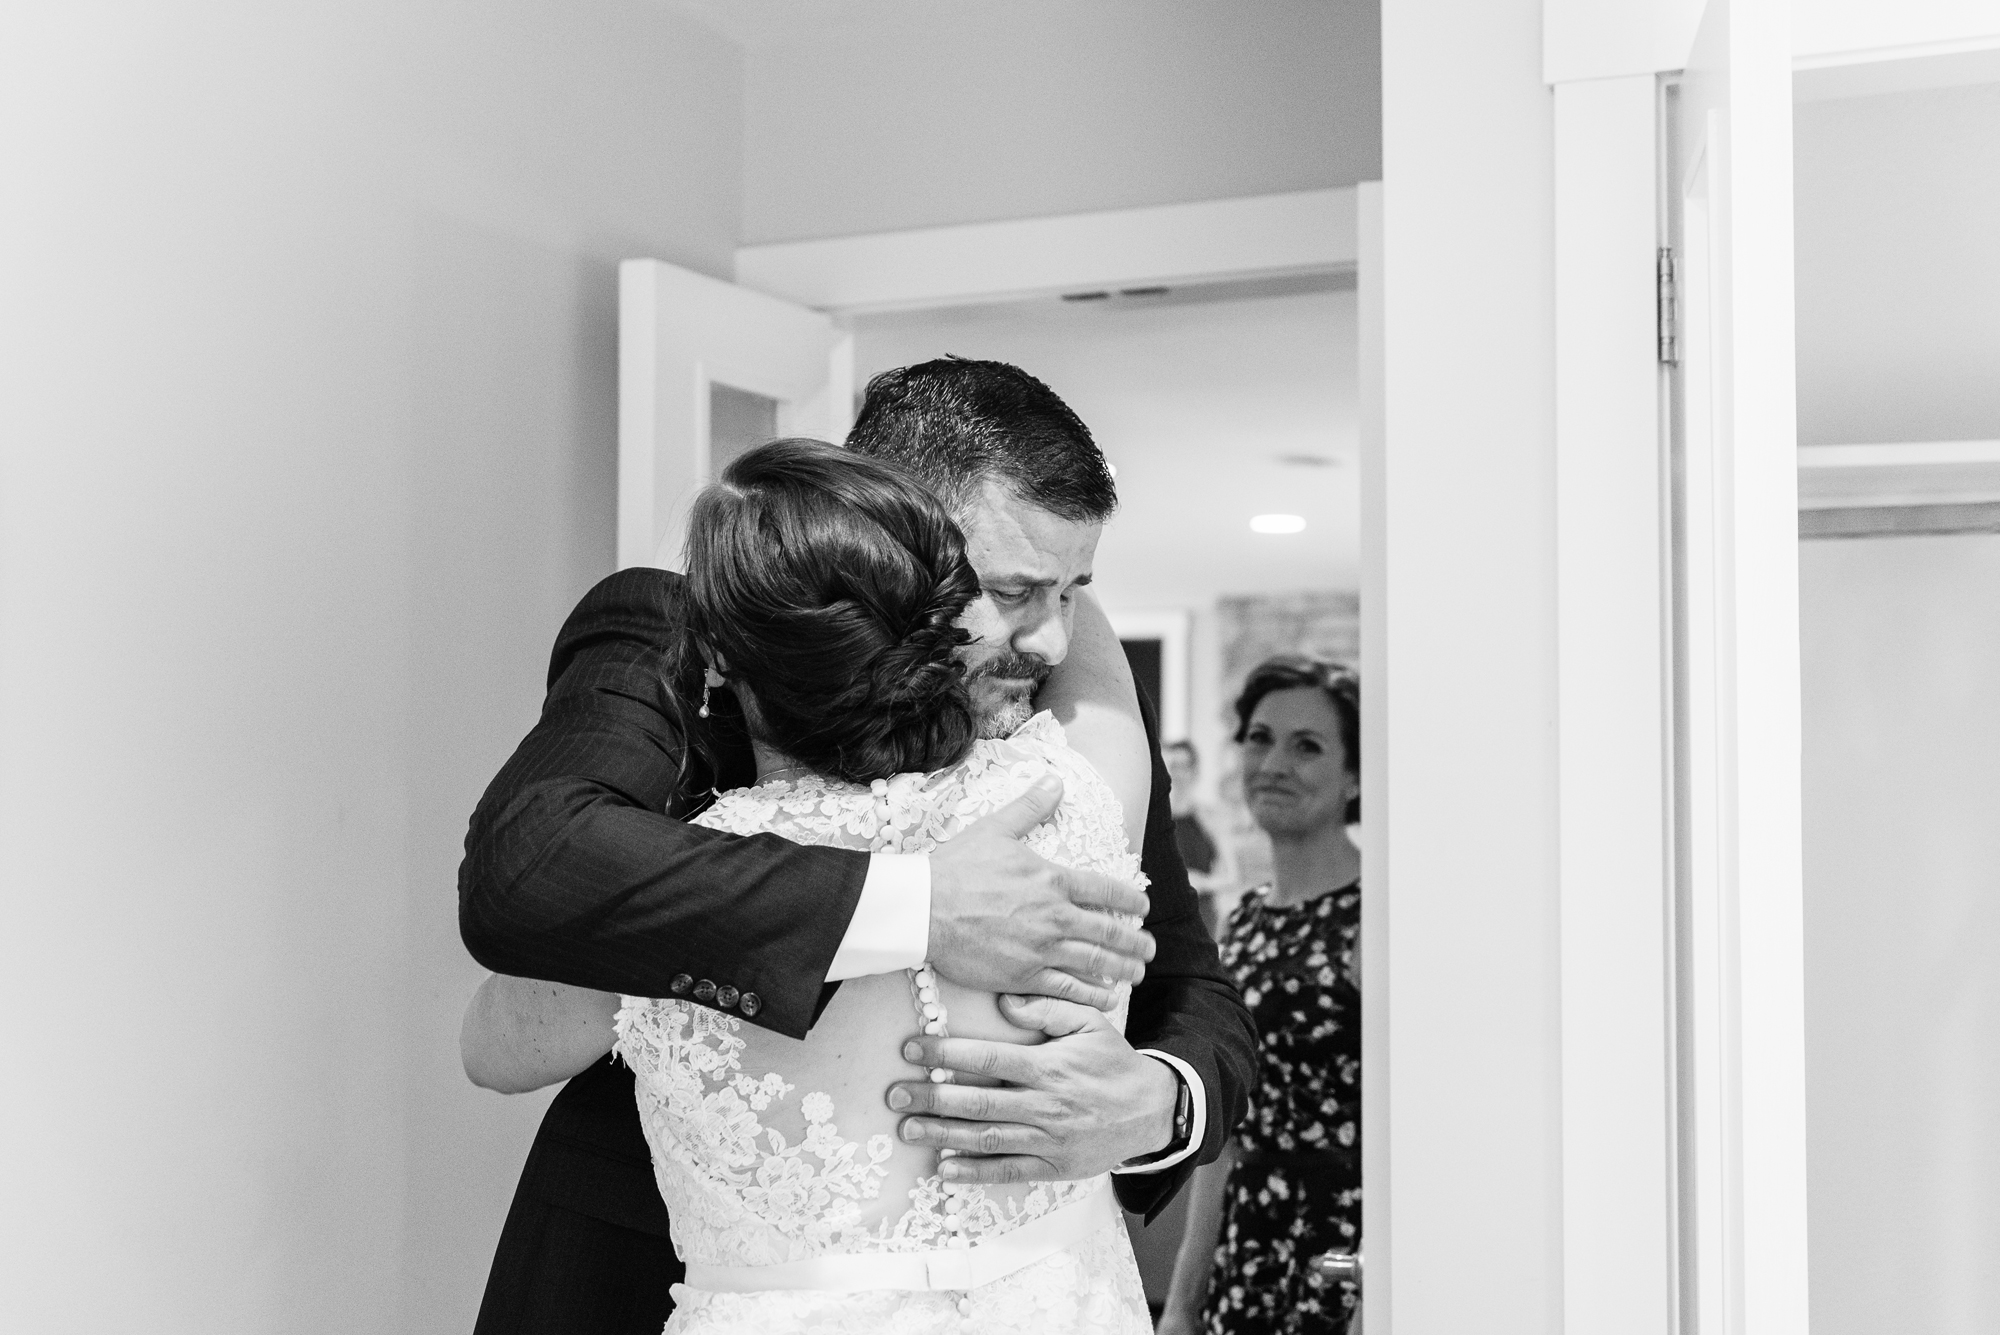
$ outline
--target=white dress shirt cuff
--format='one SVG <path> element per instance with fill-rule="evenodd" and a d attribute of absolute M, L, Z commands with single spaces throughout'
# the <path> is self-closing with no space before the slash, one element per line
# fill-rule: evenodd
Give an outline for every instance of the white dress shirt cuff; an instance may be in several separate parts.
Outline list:
<path fill-rule="evenodd" d="M 1202 1146 L 1205 1136 L 1207 1111 L 1204 1086 L 1200 1077 L 1187 1062 L 1166 1052 L 1150 1049 L 1139 1049 L 1140 1054 L 1166 1062 L 1186 1084 L 1192 1101 L 1192 1109 L 1189 1136 L 1186 1144 L 1157 1160 L 1134 1165 L 1125 1165 L 1112 1169 L 1112 1173 L 1133 1174 L 1156 1173 L 1172 1167 L 1196 1152 Z"/>
<path fill-rule="evenodd" d="M 919 854 L 877 854 L 872 854 L 862 891 L 846 932 L 827 972 L 827 983 L 918 967 L 926 960 L 931 903 L 931 878 L 928 856 Z"/>

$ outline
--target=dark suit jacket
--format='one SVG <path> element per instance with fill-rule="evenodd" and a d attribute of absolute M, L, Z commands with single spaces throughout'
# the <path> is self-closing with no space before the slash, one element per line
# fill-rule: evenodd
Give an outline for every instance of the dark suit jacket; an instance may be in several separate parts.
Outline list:
<path fill-rule="evenodd" d="M 492 783 L 473 814 L 460 875 L 460 933 L 473 956 L 491 970 L 641 996 L 681 995 L 714 1007 L 716 995 L 675 979 L 705 980 L 742 998 L 731 1013 L 780 1033 L 802 1038 L 833 990 L 823 982 L 860 894 L 869 861 L 863 852 L 800 846 L 775 836 L 736 837 L 683 823 L 709 790 L 752 782 L 755 770 L 728 692 L 716 692 L 707 748 L 714 766 L 688 750 L 664 704 L 666 690 L 699 694 L 698 682 L 664 680 L 664 664 L 682 629 L 680 576 L 636 567 L 613 575 L 586 594 L 557 637 L 542 718 Z M 1157 954 L 1133 995 L 1126 1034 L 1133 1045 L 1172 1053 L 1200 1072 L 1208 1103 L 1206 1140 L 1197 1154 L 1165 1172 L 1115 1179 L 1124 1206 L 1149 1217 L 1164 1207 L 1199 1162 L 1212 1161 L 1243 1114 L 1256 1059 L 1254 1031 L 1238 994 L 1223 973 L 1177 851 L 1152 706 L 1141 700 L 1155 756 L 1143 854 Z M 544 1119 L 520 1193 L 560 1193 L 568 1209 L 590 1214 L 590 1199 L 603 1198 L 597 1218 L 666 1232 L 625 1070 L 607 1061 L 569 1082 Z M 611 1185 L 622 1166 L 631 1189 Z"/>

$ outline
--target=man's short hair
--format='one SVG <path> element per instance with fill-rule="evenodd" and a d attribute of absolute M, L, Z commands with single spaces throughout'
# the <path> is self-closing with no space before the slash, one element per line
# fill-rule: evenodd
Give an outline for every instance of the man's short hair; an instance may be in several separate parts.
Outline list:
<path fill-rule="evenodd" d="M 1083 422 L 1042 381 L 1007 363 L 949 357 L 883 372 L 870 381 L 847 447 L 859 453 L 893 462 L 915 473 L 955 512 L 960 512 L 988 478 L 1006 484 L 1024 501 L 1071 521 L 1102 522 L 1116 509 L 1116 493 L 1110 470 Z"/>

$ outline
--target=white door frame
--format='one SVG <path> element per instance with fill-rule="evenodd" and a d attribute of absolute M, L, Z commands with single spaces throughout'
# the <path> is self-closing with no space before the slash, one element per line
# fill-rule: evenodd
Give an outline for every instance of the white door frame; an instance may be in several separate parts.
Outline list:
<path fill-rule="evenodd" d="M 619 566 L 679 567 L 691 499 L 714 477 L 710 452 L 711 388 L 719 383 L 776 401 L 778 434 L 842 440 L 852 423 L 853 338 L 820 312 L 654 259 L 631 259 L 620 265 L 619 329 L 619 451 L 617 557 Z"/>
<path fill-rule="evenodd" d="M 1670 727 L 1666 474 L 1655 302 L 1660 206 L 1656 190 L 1656 79 L 1649 74 L 1557 84 L 1554 93 L 1558 839 L 1562 992 L 1563 1280 L 1565 1329 L 1671 1335 L 1674 1306 L 1673 1113 Z"/>
<path fill-rule="evenodd" d="M 1621 6 L 1546 0 L 1543 67 L 1554 97 L 1559 730 L 1562 928 L 1564 1329 L 1574 1332 L 1693 1330 L 1693 1314 L 1675 1312 L 1677 1221 L 1671 1075 L 1676 1057 L 1666 1003 L 1672 975 L 1666 834 L 1671 820 L 1666 723 L 1673 717 L 1666 624 L 1671 554 L 1666 540 L 1665 403 L 1656 351 L 1655 249 L 1663 241 L 1657 176 L 1634 168 L 1659 159 L 1661 130 L 1652 104 L 1655 77 L 1683 67 L 1704 8 L 1700 0 Z M 1981 0 L 1923 0 L 1903 7 L 1833 2 L 1798 6 L 1791 40 L 1797 98 L 1960 82 L 2000 51 L 2000 16 Z M 1802 1282 L 1803 1182 L 1772 1185 L 1765 1190 L 1799 1199 L 1760 1202 L 1798 1236 L 1758 1238 L 1735 1262 L 1759 1271 L 1734 1278 L 1763 1295 Z M 1780 505 L 1756 521 L 1775 530 L 1746 545 L 1739 518 L 1732 579 L 1768 592 L 1797 532 L 1794 507 Z M 1743 976 L 1743 963 L 1797 956 L 1796 918 L 1752 924 L 1724 989 L 1755 998 L 1766 979 Z M 1736 1092 L 1757 1106 L 1717 1110 L 1735 1126 L 1785 1139 L 1804 1134 L 1783 1104 L 1803 1102 L 1771 1087 Z M 1730 736 L 1743 772 L 1797 776 L 1781 732 Z M 1738 715 L 1754 712 L 1772 691 L 1796 713 L 1796 683 L 1733 681 Z M 1733 798 L 1760 830 L 1785 803 L 1766 789 Z M 1785 1311 L 1784 1329 L 1804 1329 L 1804 1294 L 1794 1291 L 1761 1308 L 1768 1317 Z M 1803 1052 L 1768 1054 L 1759 1066 L 1802 1070 Z M 1744 1164 L 1732 1165 L 1724 1193 L 1743 1202 Z M 1783 1010 L 1798 1000 L 1763 997 Z"/>

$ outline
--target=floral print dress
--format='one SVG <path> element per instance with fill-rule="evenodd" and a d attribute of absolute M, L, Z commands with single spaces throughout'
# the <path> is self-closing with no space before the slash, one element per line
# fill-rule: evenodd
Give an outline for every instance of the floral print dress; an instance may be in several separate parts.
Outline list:
<path fill-rule="evenodd" d="M 1345 1332 L 1359 1296 L 1350 1285 L 1319 1282 L 1306 1272 L 1307 1263 L 1322 1252 L 1359 1250 L 1361 1225 L 1360 1124 L 1360 1003 L 1358 957 L 1361 891 L 1357 883 L 1284 908 L 1269 904 L 1269 886 L 1247 892 L 1229 919 L 1220 946 L 1222 962 L 1240 989 L 1259 1034 L 1262 1074 L 1236 1141 L 1239 1159 L 1226 1184 L 1222 1225 L 1203 1318 L 1208 1335 L 1314 1335 Z"/>

